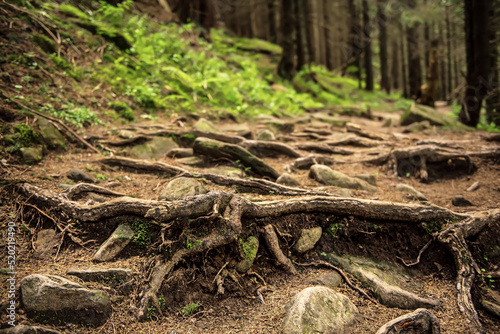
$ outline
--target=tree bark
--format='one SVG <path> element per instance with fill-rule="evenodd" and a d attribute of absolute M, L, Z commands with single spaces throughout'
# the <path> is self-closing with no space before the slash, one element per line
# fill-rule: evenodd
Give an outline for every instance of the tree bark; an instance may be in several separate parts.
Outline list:
<path fill-rule="evenodd" d="M 489 19 L 488 15 L 490 6 L 490 0 L 464 0 L 466 41 L 467 75 L 467 85 L 461 111 L 459 115 L 460 121 L 466 125 L 476 127 L 479 122 L 480 113 L 483 100 L 487 94 L 488 78 L 490 67 L 489 40 Z"/>
<path fill-rule="evenodd" d="M 392 57 L 391 62 L 392 66 L 391 71 L 391 77 L 392 88 L 396 90 L 400 89 L 400 82 L 399 80 L 401 75 L 400 72 L 399 56 L 398 51 L 399 53 L 399 47 L 398 42 L 396 38 L 395 37 L 392 41 Z"/>
<path fill-rule="evenodd" d="M 405 44 L 405 39 L 404 37 L 405 33 L 404 28 L 402 24 L 400 24 L 400 29 L 401 35 L 400 33 L 401 39 L 400 43 L 401 45 L 401 61 L 402 77 L 403 97 L 405 98 L 409 98 L 407 79 L 406 68 Z"/>
<path fill-rule="evenodd" d="M 332 7 L 331 1 L 327 0 L 323 0 L 323 20 L 324 26 L 323 28 L 325 44 L 325 66 L 330 70 L 334 70 L 333 56 L 332 39 L 332 35 L 331 31 L 334 26 L 331 21 L 331 14 L 332 16 L 331 5 Z"/>
<path fill-rule="evenodd" d="M 408 70 L 409 72 L 409 93 L 412 98 L 416 97 L 420 88 L 422 84 L 422 73 L 420 57 L 419 40 L 419 36 L 418 32 L 419 24 L 416 22 L 414 22 L 407 27 Z M 416 6 L 416 0 L 409 0 L 408 3 L 410 9 L 414 9 Z"/>
<path fill-rule="evenodd" d="M 371 51 L 370 22 L 368 3 L 367 0 L 362 0 L 363 21 L 363 25 L 364 39 L 363 43 L 364 45 L 364 65 L 366 74 L 365 89 L 368 91 L 373 91 L 374 88 L 373 77 L 372 50 Z"/>
<path fill-rule="evenodd" d="M 487 120 L 489 124 L 494 123 L 498 128 L 500 125 L 500 94 L 498 60 L 499 55 L 498 48 L 498 43 L 496 31 L 500 22 L 498 18 L 499 14 L 497 8 L 499 2 L 497 1 L 490 7 L 489 16 L 490 19 L 489 36 L 491 50 L 490 55 L 490 63 L 492 76 L 490 93 L 486 101 L 486 110 Z"/>
<path fill-rule="evenodd" d="M 282 0 L 283 12 L 283 18 L 281 26 L 283 37 L 283 41 L 282 45 L 283 49 L 282 56 L 280 62 L 278 66 L 278 75 L 283 78 L 287 80 L 292 80 L 295 74 L 294 65 L 295 48 L 294 44 L 295 38 L 295 22 L 294 13 L 293 2 L 288 0 Z"/>
<path fill-rule="evenodd" d="M 304 65 L 308 64 L 310 60 L 307 44 L 307 23 L 305 15 L 305 4 L 304 0 L 294 0 L 294 5 L 296 20 L 296 32 L 297 62 L 296 67 L 297 71 L 300 71 Z"/>
<path fill-rule="evenodd" d="M 381 87 L 381 89 L 385 90 L 388 94 L 390 91 L 390 87 L 388 71 L 388 63 L 387 30 L 387 18 L 385 12 L 385 0 L 377 0 L 378 11 L 377 14 L 377 18 L 379 30 L 379 37 L 380 59 Z"/>
<path fill-rule="evenodd" d="M 453 86 L 452 81 L 452 56 L 451 56 L 453 51 L 451 45 L 451 39 L 450 18 L 449 7 L 445 5 L 445 14 L 446 34 L 446 38 L 447 60 L 447 88 L 448 88 L 447 92 L 447 96 L 451 96 L 451 93 L 453 89 L 452 86 Z M 443 79 L 444 81 L 444 76 Z"/>
<path fill-rule="evenodd" d="M 274 43 L 277 43 L 277 39 L 276 18 L 276 1 L 274 0 L 268 0 L 268 15 L 269 31 L 270 41 Z"/>
<path fill-rule="evenodd" d="M 359 26 L 359 21 L 357 12 L 356 7 L 355 0 L 348 0 L 348 7 L 350 23 L 349 43 L 349 47 L 348 52 L 346 56 L 347 63 L 343 74 L 345 74 L 347 70 L 350 66 L 355 66 L 356 68 L 353 74 L 358 78 L 359 86 L 361 89 L 361 54 L 363 50 L 362 45 L 361 29 Z"/>
<path fill-rule="evenodd" d="M 440 68 L 441 74 L 441 83 L 440 87 L 441 87 L 440 91 L 441 99 L 443 100 L 447 100 L 448 87 L 447 86 L 448 81 L 446 80 L 447 78 L 446 66 L 445 55 L 445 49 L 446 43 L 445 38 L 445 34 L 442 23 L 439 24 L 441 51 L 440 53 L 441 57 L 441 64 Z"/>

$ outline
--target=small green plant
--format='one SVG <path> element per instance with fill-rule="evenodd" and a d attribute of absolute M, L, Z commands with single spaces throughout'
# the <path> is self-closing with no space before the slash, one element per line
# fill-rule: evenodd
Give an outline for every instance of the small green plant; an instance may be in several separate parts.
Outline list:
<path fill-rule="evenodd" d="M 150 231 L 151 225 L 149 222 L 140 220 L 141 219 L 137 219 L 132 223 L 131 227 L 133 231 L 134 229 L 135 234 L 132 240 L 133 243 L 137 246 L 141 248 L 146 248 L 150 243 Z"/>
<path fill-rule="evenodd" d="M 186 247 L 189 251 L 190 250 L 193 248 L 198 247 L 202 245 L 202 241 L 200 240 L 191 240 L 188 236 L 186 243 Z"/>
<path fill-rule="evenodd" d="M 184 306 L 181 310 L 181 312 L 183 316 L 188 316 L 194 313 L 198 310 L 199 306 L 199 304 L 194 302 Z"/>
<path fill-rule="evenodd" d="M 136 120 L 136 118 L 133 111 L 129 106 L 127 103 L 119 101 L 113 101 L 109 103 L 109 106 L 122 117 L 127 120 L 132 121 Z"/>
<path fill-rule="evenodd" d="M 338 233 L 344 229 L 345 225 L 342 223 L 332 223 L 328 228 L 329 232 L 330 230 L 330 236 L 331 234 L 332 238 L 336 238 L 338 237 Z"/>
<path fill-rule="evenodd" d="M 156 308 L 153 306 L 149 306 L 147 309 L 147 317 L 150 318 L 154 316 L 155 314 L 156 316 Z"/>
<path fill-rule="evenodd" d="M 163 311 L 164 310 L 166 305 L 165 303 L 165 299 L 163 295 L 158 298 L 158 304 L 160 308 Z"/>
<path fill-rule="evenodd" d="M 97 174 L 96 177 L 101 180 L 105 180 L 108 178 L 103 174 Z"/>
<path fill-rule="evenodd" d="M 29 125 L 25 124 L 19 124 L 14 126 L 14 132 L 16 133 L 17 141 L 21 146 L 29 145 L 29 144 L 37 141 L 38 137 L 38 135 L 33 131 Z"/>
<path fill-rule="evenodd" d="M 422 225 L 425 229 L 426 233 L 431 234 L 432 234 L 440 230 L 442 225 L 434 221 L 430 221 L 432 222 L 428 222 L 422 223 Z"/>

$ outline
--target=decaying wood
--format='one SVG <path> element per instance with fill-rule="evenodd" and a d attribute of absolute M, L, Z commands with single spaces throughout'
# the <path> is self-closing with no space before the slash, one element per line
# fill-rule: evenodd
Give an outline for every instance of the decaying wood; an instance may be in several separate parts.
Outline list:
<path fill-rule="evenodd" d="M 440 334 L 440 323 L 438 318 L 430 311 L 426 309 L 420 308 L 411 313 L 403 315 L 383 325 L 376 333 L 377 334 L 413 333 L 419 333 Z"/>

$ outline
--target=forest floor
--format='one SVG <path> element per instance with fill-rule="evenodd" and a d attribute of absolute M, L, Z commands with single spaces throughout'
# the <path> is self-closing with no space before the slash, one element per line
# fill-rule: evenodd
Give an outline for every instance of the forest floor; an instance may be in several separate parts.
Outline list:
<path fill-rule="evenodd" d="M 114 301 L 113 314 L 106 324 L 97 330 L 68 325 L 54 328 L 66 333 L 278 333 L 284 314 L 284 307 L 291 297 L 328 270 L 324 269 L 304 268 L 295 276 L 280 269 L 267 249 L 259 250 L 253 269 L 259 276 L 248 275 L 238 276 L 238 283 L 226 279 L 224 295 L 215 296 L 214 275 L 226 264 L 232 269 L 238 256 L 238 246 L 230 244 L 185 261 L 163 284 L 161 291 L 165 297 L 166 309 L 162 316 L 152 315 L 149 321 L 138 323 L 134 314 L 141 283 Z M 421 182 L 414 166 L 397 175 L 388 164 L 361 162 L 379 154 L 401 148 L 413 147 L 430 140 L 442 148 L 453 146 L 463 152 L 477 152 L 499 145 L 484 140 L 485 133 L 478 131 L 448 130 L 435 127 L 416 133 L 403 134 L 400 126 L 383 127 L 388 117 L 398 119 L 398 114 L 375 114 L 374 119 L 343 116 L 335 117 L 359 125 L 362 132 L 371 134 L 373 147 L 358 147 L 349 145 L 331 146 L 351 151 L 349 155 L 329 154 L 315 154 L 332 159 L 331 168 L 349 175 L 367 174 L 376 177 L 377 191 L 351 190 L 355 198 L 402 203 L 416 202 L 412 196 L 396 190 L 396 184 L 403 183 L 418 189 L 433 204 L 458 212 L 484 211 L 498 208 L 500 201 L 500 169 L 497 159 L 471 157 L 475 168 L 470 172 L 461 159 L 428 165 L 429 175 L 427 182 Z M 277 227 L 285 254 L 290 254 L 296 236 L 303 227 L 323 226 L 324 233 L 315 250 L 302 255 L 291 254 L 293 261 L 310 262 L 317 259 L 317 253 L 335 251 L 341 254 L 360 255 L 401 264 L 400 258 L 410 263 L 416 259 L 420 250 L 432 237 L 421 225 L 393 222 L 382 222 L 351 216 L 337 217 L 320 212 L 291 214 L 269 220 Z M 52 152 L 38 164 L 29 166 L 9 165 L 2 167 L 3 178 L 21 180 L 60 194 L 65 184 L 74 184 L 65 176 L 69 170 L 76 168 L 86 171 L 103 187 L 112 186 L 114 191 L 142 199 L 157 199 L 163 186 L 173 178 L 154 171 L 146 174 L 124 168 L 112 167 L 99 162 L 104 156 L 73 147 L 67 153 Z M 91 223 L 71 229 L 74 235 L 89 243 L 83 249 L 66 237 L 57 255 L 41 258 L 35 257 L 34 240 L 38 229 L 54 227 L 53 222 L 36 213 L 23 199 L 15 205 L 4 201 L 3 221 L 7 223 L 9 212 L 17 211 L 17 222 L 28 228 L 20 240 L 17 268 L 19 278 L 35 272 L 65 276 L 68 268 L 93 266 L 92 257 L 99 245 L 105 240 L 116 224 L 114 220 Z M 422 292 L 443 302 L 432 311 L 440 318 L 443 333 L 469 332 L 457 304 L 454 260 L 444 246 L 435 241 L 411 270 L 424 284 Z M 304 144 L 320 144 L 354 135 L 345 127 L 317 120 L 312 113 L 299 118 L 285 120 L 294 125 L 294 131 L 278 132 L 277 139 L 296 149 Z M 409 311 L 372 304 L 344 284 L 334 290 L 346 294 L 356 304 L 363 318 L 353 331 L 361 333 L 371 333 L 388 321 Z M 499 244 L 498 221 L 473 238 L 471 249 L 481 268 L 491 272 L 498 269 L 499 257 L 486 257 Z M 143 282 L 153 251 L 131 246 L 112 263 L 98 264 L 99 267 L 121 267 L 134 269 L 136 283 Z M 190 132 L 190 122 L 165 119 L 158 123 L 144 122 L 124 127 L 137 133 L 153 133 L 152 129 L 167 129 L 169 133 Z M 186 166 L 174 158 L 163 157 L 157 161 L 189 170 L 192 174 L 203 174 L 208 168 L 220 166 L 243 167 L 226 159 L 212 159 L 205 157 L 195 166 Z M 335 193 L 339 188 L 325 188 L 310 177 L 308 169 L 292 169 L 292 174 L 301 184 L 300 189 Z M 286 171 L 295 158 L 274 154 L 263 160 L 280 173 Z M 97 126 L 86 130 L 86 136 L 98 138 L 103 142 L 121 141 L 115 136 L 119 129 L 108 131 Z M 500 322 L 479 308 L 479 315 L 487 333 L 499 333 Z M 251 192 L 238 194 L 255 202 L 284 199 L 288 197 L 271 194 L 256 194 Z M 239 193 L 234 187 L 221 186 L 203 179 L 204 186 L 211 190 Z M 457 208 L 451 204 L 456 195 L 463 195 L 475 206 Z M 246 124 L 252 135 L 269 127 L 264 121 Z M 191 315 L 183 315 L 181 309 L 191 303 L 199 304 L 197 312 Z M 270 288 L 263 293 L 263 304 L 256 291 L 263 286 L 262 278 Z M 217 129 L 234 128 L 234 121 L 221 121 Z M 465 191 L 476 182 L 482 184 L 475 192 Z M 158 229 L 150 234 L 153 245 L 158 239 Z M 330 229 L 337 224 L 343 225 L 336 234 Z M 314 153 L 309 150 L 297 150 L 304 156 Z M 90 287 L 103 288 L 104 284 L 90 283 Z M 88 203 L 93 200 L 84 196 L 79 202 Z M 42 208 L 49 216 L 55 208 Z M 248 179 L 242 167 L 240 176 Z M 21 323 L 32 323 L 22 316 Z M 119 296 L 125 292 L 110 290 Z"/>
<path fill-rule="evenodd" d="M 416 261 L 425 245 L 419 263 L 408 269 L 421 284 L 417 292 L 441 300 L 441 305 L 430 310 L 440 319 L 442 333 L 469 333 L 469 327 L 457 303 L 457 257 L 438 236 L 458 220 L 432 217 L 433 212 L 444 212 L 444 217 L 463 217 L 481 212 L 498 212 L 500 201 L 499 139 L 484 131 L 428 126 L 414 133 L 399 125 L 403 107 L 409 107 L 409 101 L 380 92 L 368 93 L 357 89 L 357 82 L 314 67 L 298 75 L 292 84 L 276 80 L 275 72 L 280 48 L 258 40 L 232 39 L 216 31 L 209 42 L 193 26 L 159 25 L 142 16 L 108 15 L 113 9 L 97 12 L 95 8 L 76 8 L 46 1 L 15 1 L 18 6 L 1 1 L 0 34 L 0 132 L 1 147 L 0 259 L 6 258 L 6 227 L 11 220 L 18 226 L 16 271 L 18 280 L 30 274 L 52 274 L 79 281 L 66 273 L 70 267 L 132 268 L 134 284 L 118 287 L 98 282 L 81 284 L 106 291 L 112 296 L 113 313 L 104 325 L 94 328 L 70 324 L 40 324 L 65 333 L 279 333 L 290 297 L 313 284 L 330 269 L 298 266 L 295 275 L 276 260 L 263 227 L 273 225 L 281 251 L 296 264 L 316 262 L 322 253 L 333 252 L 368 257 L 401 265 Z M 500 321 L 481 308 L 482 289 L 498 290 L 499 286 L 489 274 L 500 270 L 500 223 L 497 218 L 475 233 L 466 234 L 466 244 L 479 271 L 471 295 L 485 333 L 500 333 Z M 153 159 L 131 153 L 140 145 L 167 139 L 181 148 L 192 148 L 202 136 L 234 144 L 257 154 L 277 174 L 290 173 L 300 186 L 289 187 L 276 183 L 276 175 L 261 175 L 252 161 L 195 150 L 182 159 L 162 152 Z M 372 303 L 344 283 L 332 289 L 348 296 L 362 315 L 352 332 L 373 333 L 386 322 L 410 311 Z M 100 246 L 120 223 L 139 223 L 142 235 L 111 262 L 97 263 L 91 260 Z M 317 162 L 352 177 L 363 175 L 376 181 L 375 191 L 325 186 L 310 176 L 310 166 Z M 49 117 L 65 136 L 64 148 L 44 150 L 41 162 L 24 164 L 21 152 L 27 146 L 40 144 L 41 119 Z M 196 179 L 210 194 L 177 202 L 158 201 L 164 186 L 179 176 Z M 104 23 L 118 31 L 136 32 L 134 53 L 119 50 L 113 42 L 81 28 L 76 19 Z M 173 262 L 173 269 L 161 277 L 157 293 L 162 314 L 148 306 L 145 322 L 137 319 L 153 271 L 163 264 Z M 238 274 L 234 269 L 244 254 L 240 243 L 252 234 L 261 242 L 250 273 Z M 302 229 L 320 226 L 324 231 L 314 250 L 298 255 L 293 249 Z M 38 233 L 45 228 L 58 232 L 46 254 L 39 253 Z M 67 173 L 74 168 L 85 172 L 92 182 L 86 192 Z M 242 228 L 223 241 L 212 236 L 227 227 L 228 221 Z M 2 269 L 0 276 L 1 310 L 7 303 L 7 277 Z M 406 217 L 393 208 L 422 209 L 427 218 Z M 402 183 L 421 191 L 426 200 L 396 189 Z M 20 324 L 38 324 L 17 304 Z M 272 131 L 275 141 L 254 141 L 262 130 Z M 168 206 L 177 214 L 165 217 L 147 215 Z M 213 122 L 213 127 L 202 130 L 192 128 L 203 117 Z M 461 194 L 473 206 L 455 206 L 451 202 Z M 438 102 L 436 113 L 449 114 L 452 110 L 443 102 Z M 221 272 L 228 276 L 223 281 L 224 293 L 218 293 L 217 278 Z M 319 201 L 334 203 L 322 209 L 307 209 Z M 205 211 L 206 201 L 216 190 L 218 198 Z M 0 327 L 6 327 L 6 312 L 0 312 Z M 223 177 L 214 168 L 231 168 Z M 117 193 L 112 196 L 102 194 L 103 188 Z M 124 204 L 117 211 L 109 207 L 114 203 Z M 377 212 L 383 205 L 391 214 Z M 273 207 L 268 216 L 258 212 Z M 466 191 L 474 184 L 480 184 L 475 191 Z M 174 263 L 172 254 L 183 255 Z M 70 209 L 80 208 L 83 215 Z"/>

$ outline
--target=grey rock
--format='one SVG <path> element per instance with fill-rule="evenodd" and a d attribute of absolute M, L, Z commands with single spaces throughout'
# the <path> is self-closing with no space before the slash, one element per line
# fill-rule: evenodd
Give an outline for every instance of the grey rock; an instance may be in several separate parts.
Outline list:
<path fill-rule="evenodd" d="M 37 237 L 34 245 L 35 247 L 35 256 L 39 258 L 43 258 L 43 257 L 52 255 L 52 254 L 59 242 L 56 231 L 52 229 L 42 229 L 37 233 Z"/>
<path fill-rule="evenodd" d="M 400 266 L 370 259 L 352 256 L 340 256 L 334 253 L 322 254 L 323 259 L 343 269 L 361 281 L 361 283 L 370 289 L 381 303 L 389 307 L 395 307 L 403 309 L 431 308 L 441 304 L 438 300 L 431 298 L 420 296 L 410 290 L 418 288 L 421 285 L 415 277 L 413 277 Z"/>
<path fill-rule="evenodd" d="M 371 185 L 375 186 L 375 187 L 377 186 L 376 181 L 376 179 L 374 175 L 370 174 L 358 174 L 360 175 L 356 175 L 355 177 L 365 181 Z"/>
<path fill-rule="evenodd" d="M 118 132 L 118 136 L 123 139 L 130 139 L 135 137 L 136 135 L 136 133 L 134 131 L 126 130 L 123 129 Z"/>
<path fill-rule="evenodd" d="M 321 237 L 322 233 L 322 228 L 320 227 L 314 227 L 316 228 L 307 229 L 303 229 L 300 237 L 295 246 L 295 250 L 299 253 L 303 253 L 312 249 L 314 249 L 314 247 L 318 241 Z"/>
<path fill-rule="evenodd" d="M 257 135 L 257 140 L 262 141 L 272 141 L 276 140 L 275 136 L 273 132 L 267 129 L 266 130 L 260 131 Z"/>
<path fill-rule="evenodd" d="M 60 332 L 58 331 L 53 330 L 41 327 L 35 326 L 20 325 L 16 325 L 16 326 L 9 328 L 4 329 L 0 329 L 0 334 L 60 334 Z"/>
<path fill-rule="evenodd" d="M 166 157 L 173 158 L 181 158 L 192 157 L 193 155 L 193 149 L 191 148 L 174 148 L 172 149 L 166 153 Z"/>
<path fill-rule="evenodd" d="M 445 125 L 450 125 L 457 126 L 459 121 L 454 120 L 448 116 L 442 113 L 436 112 L 437 111 L 433 108 L 413 103 L 401 116 L 400 125 L 405 126 L 418 122 L 427 121 L 432 125 L 436 125 L 440 126 Z"/>
<path fill-rule="evenodd" d="M 215 167 L 206 169 L 206 172 L 212 174 L 229 177 L 236 178 L 240 178 L 243 176 L 243 172 L 238 168 L 225 166 L 218 166 L 220 167 Z"/>
<path fill-rule="evenodd" d="M 170 138 L 164 137 L 153 137 L 150 141 L 134 146 L 129 149 L 129 154 L 133 157 L 140 159 L 160 159 L 164 157 L 166 153 L 173 149 L 178 147 L 177 143 Z"/>
<path fill-rule="evenodd" d="M 131 280 L 132 276 L 132 270 L 128 269 L 120 268 L 103 268 L 92 267 L 83 269 L 77 268 L 70 268 L 66 274 L 78 277 L 84 281 L 88 281 L 99 282 L 107 283 L 113 285 L 117 285 L 127 281 Z"/>
<path fill-rule="evenodd" d="M 426 197 L 420 192 L 414 188 L 408 185 L 404 184 L 399 184 L 395 186 L 398 191 L 404 192 L 409 194 L 413 197 L 420 201 L 428 201 Z"/>
<path fill-rule="evenodd" d="M 247 138 L 251 138 L 252 136 L 252 132 L 250 128 L 249 128 L 247 124 L 226 124 L 221 127 L 222 132 L 226 133 Z"/>
<path fill-rule="evenodd" d="M 403 133 L 413 133 L 420 132 L 424 130 L 429 128 L 431 125 L 429 121 L 427 120 L 423 120 L 425 121 L 417 122 L 413 123 L 407 126 L 403 131 Z"/>
<path fill-rule="evenodd" d="M 169 182 L 162 191 L 159 200 L 167 200 L 171 201 L 184 199 L 185 197 L 205 194 L 209 191 L 197 180 L 192 178 L 183 177 L 179 177 Z"/>
<path fill-rule="evenodd" d="M 475 204 L 466 199 L 461 195 L 456 195 L 452 200 L 452 204 L 455 206 L 465 207 L 468 206 L 475 206 Z"/>
<path fill-rule="evenodd" d="M 221 131 L 212 123 L 206 119 L 204 118 L 200 118 L 193 126 L 193 128 L 198 130 L 201 131 L 219 133 L 221 133 Z"/>
<path fill-rule="evenodd" d="M 43 156 L 43 147 L 41 146 L 38 146 L 34 147 L 25 147 L 21 148 L 21 152 L 23 161 L 28 164 L 31 164 L 36 163 L 42 160 Z"/>
<path fill-rule="evenodd" d="M 257 115 L 257 120 L 261 123 L 263 123 L 277 130 L 278 131 L 285 133 L 290 133 L 294 131 L 295 125 L 293 122 L 280 119 L 277 118 L 272 116 L 266 115 L 259 115 L 258 117 Z"/>
<path fill-rule="evenodd" d="M 343 281 L 343 279 L 339 273 L 335 271 L 332 272 L 328 273 L 327 273 L 313 279 L 307 282 L 307 284 L 314 285 L 321 285 L 333 288 L 333 287 L 337 287 L 341 285 Z"/>
<path fill-rule="evenodd" d="M 285 173 L 284 172 L 276 181 L 276 183 L 284 185 L 293 187 L 297 187 L 301 185 L 300 184 L 291 174 Z"/>
<path fill-rule="evenodd" d="M 126 224 L 121 224 L 117 228 L 105 242 L 103 243 L 95 254 L 93 258 L 94 261 L 100 261 L 98 262 L 108 261 L 112 259 L 120 253 L 130 242 L 133 238 L 135 233 L 130 226 Z"/>
<path fill-rule="evenodd" d="M 112 310 L 109 296 L 106 292 L 99 290 L 89 290 L 76 283 L 59 276 L 34 274 L 23 278 L 20 283 L 22 295 L 22 301 L 28 316 L 37 321 L 46 321 L 57 324 L 74 323 L 78 323 L 97 326 L 104 324 L 111 314 Z"/>
<path fill-rule="evenodd" d="M 339 197 L 345 197 L 349 198 L 351 197 L 355 197 L 352 191 L 348 189 L 344 188 L 341 188 L 333 186 L 325 186 L 323 187 L 317 187 L 313 189 L 314 191 L 321 192 L 325 192 L 333 195 Z"/>
<path fill-rule="evenodd" d="M 41 116 L 38 121 L 40 129 L 40 133 L 42 137 L 44 142 L 48 147 L 53 149 L 56 148 L 61 148 L 66 149 L 66 140 L 65 138 L 56 127 L 47 120 Z"/>
<path fill-rule="evenodd" d="M 188 157 L 176 159 L 176 162 L 184 165 L 191 166 L 201 166 L 205 165 L 205 163 L 203 159 L 199 157 L 195 156 L 190 156 L 192 157 Z"/>
<path fill-rule="evenodd" d="M 327 166 L 321 165 L 313 165 L 310 169 L 309 176 L 322 184 L 340 187 L 343 188 L 354 189 L 367 190 L 365 191 L 375 192 L 376 188 L 369 184 L 365 181 L 350 177 L 340 172 L 333 170 Z"/>
<path fill-rule="evenodd" d="M 70 179 L 76 182 L 83 181 L 81 182 L 94 183 L 95 181 L 93 178 L 83 171 L 79 169 L 71 169 L 69 172 L 68 170 L 67 177 Z"/>
<path fill-rule="evenodd" d="M 327 333 L 346 333 L 351 325 L 355 322 L 359 315 L 357 308 L 347 297 L 326 287 L 317 286 L 307 288 L 295 295 L 285 307 L 285 316 L 281 333 L 286 334 Z"/>

